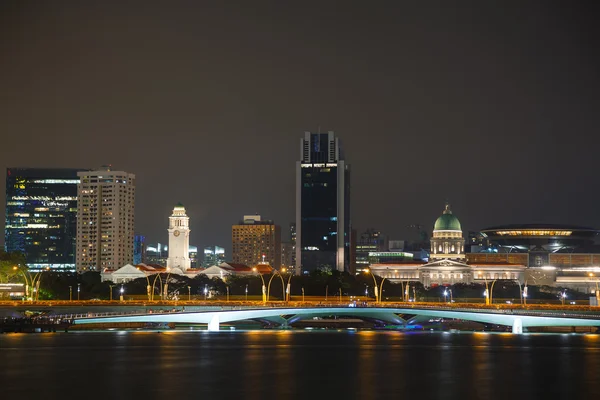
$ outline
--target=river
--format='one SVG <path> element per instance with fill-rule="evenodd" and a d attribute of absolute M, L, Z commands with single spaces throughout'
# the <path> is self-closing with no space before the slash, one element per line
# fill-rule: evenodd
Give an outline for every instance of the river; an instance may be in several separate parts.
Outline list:
<path fill-rule="evenodd" d="M 414 399 L 572 399 L 600 395 L 600 335 L 459 333 L 425 332 L 412 333 L 344 330 L 338 331 L 305 330 L 277 331 L 261 330 L 224 332 L 188 331 L 122 331 L 0 335 L 0 388 L 3 399 L 235 399 Z"/>

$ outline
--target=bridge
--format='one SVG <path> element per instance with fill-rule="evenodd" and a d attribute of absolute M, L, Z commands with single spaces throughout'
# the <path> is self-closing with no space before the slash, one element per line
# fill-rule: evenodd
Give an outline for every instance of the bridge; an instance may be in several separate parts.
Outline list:
<path fill-rule="evenodd" d="M 148 323 L 207 324 L 208 331 L 219 331 L 221 323 L 226 323 L 247 320 L 264 320 L 276 323 L 283 327 L 299 320 L 329 316 L 351 316 L 385 322 L 397 325 L 406 325 L 406 320 L 400 316 L 410 315 L 449 319 L 457 319 L 512 327 L 512 333 L 523 334 L 523 328 L 532 327 L 555 327 L 600 326 L 600 314 L 594 313 L 550 311 L 507 309 L 481 309 L 457 308 L 438 306 L 402 307 L 379 306 L 371 307 L 353 307 L 327 306 L 325 307 L 261 307 L 241 309 L 209 309 L 204 311 L 163 313 L 155 314 L 148 313 L 128 315 L 86 316 L 73 319 L 74 325 L 91 324 Z"/>

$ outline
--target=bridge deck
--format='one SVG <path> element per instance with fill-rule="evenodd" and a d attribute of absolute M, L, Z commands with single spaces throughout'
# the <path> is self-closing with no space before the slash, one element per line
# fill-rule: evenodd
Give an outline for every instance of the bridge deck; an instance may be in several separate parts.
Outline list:
<path fill-rule="evenodd" d="M 340 316 L 344 315 L 384 320 L 398 320 L 398 315 L 415 315 L 453 319 L 458 319 L 499 325 L 528 327 L 537 326 L 600 326 L 600 317 L 598 313 L 588 314 L 530 310 L 461 308 L 424 306 L 416 307 L 343 307 L 306 307 L 302 308 L 276 307 L 222 308 L 199 311 L 156 313 L 139 313 L 123 315 L 87 315 L 83 317 L 74 319 L 74 324 L 140 322 L 177 323 L 192 323 L 215 324 L 227 322 L 285 317 L 285 321 L 321 316 L 333 315 Z"/>

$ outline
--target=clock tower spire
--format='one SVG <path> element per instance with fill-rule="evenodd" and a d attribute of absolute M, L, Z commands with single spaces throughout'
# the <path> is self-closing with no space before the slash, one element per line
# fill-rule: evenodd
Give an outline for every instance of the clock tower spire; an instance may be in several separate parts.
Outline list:
<path fill-rule="evenodd" d="M 186 210 L 182 204 L 178 203 L 174 208 L 172 214 L 169 218 L 169 226 L 168 230 L 169 238 L 168 251 L 167 268 L 178 268 L 183 272 L 191 268 L 191 264 L 189 254 L 189 236 L 190 232 L 189 225 L 189 218 L 186 214 Z"/>

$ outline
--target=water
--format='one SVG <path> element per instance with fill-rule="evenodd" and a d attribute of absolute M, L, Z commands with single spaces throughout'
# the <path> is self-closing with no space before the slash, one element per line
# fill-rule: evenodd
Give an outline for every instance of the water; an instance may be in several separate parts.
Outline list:
<path fill-rule="evenodd" d="M 89 332 L 42 334 L 0 334 L 0 391 L 2 398 L 47 399 L 77 398 L 88 399 L 217 399 L 225 398 L 256 399 L 408 399 L 575 399 L 600 394 L 600 335 L 527 335 L 464 333 L 409 333 L 362 331 L 273 331 L 221 332 L 217 333 L 176 331 L 162 332 Z"/>

